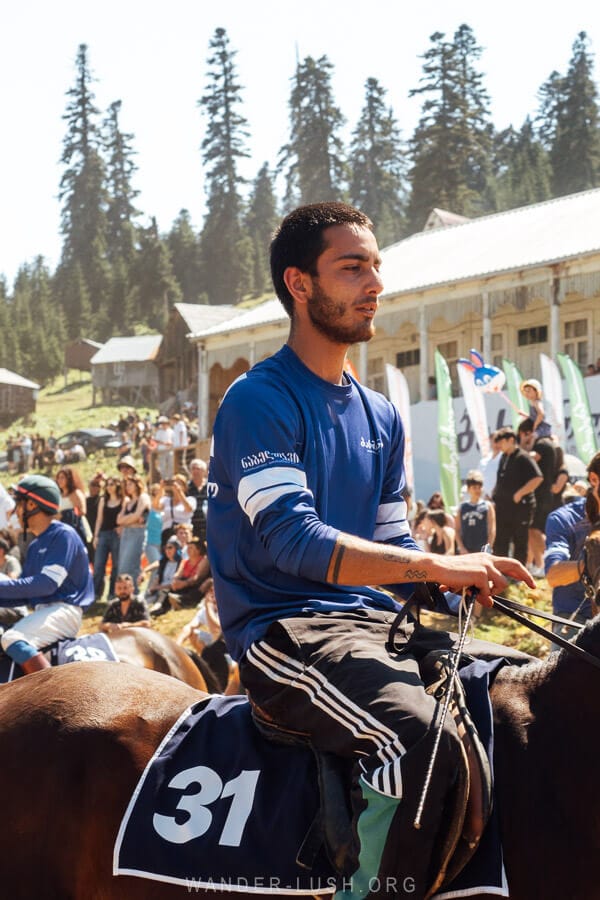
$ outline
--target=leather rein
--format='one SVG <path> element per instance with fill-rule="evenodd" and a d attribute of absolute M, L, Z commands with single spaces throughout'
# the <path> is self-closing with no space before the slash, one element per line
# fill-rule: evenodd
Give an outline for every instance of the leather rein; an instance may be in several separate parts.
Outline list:
<path fill-rule="evenodd" d="M 585 661 L 600 669 L 600 659 L 567 639 L 530 620 L 529 616 L 540 618 L 578 630 L 582 630 L 584 626 L 580 623 L 538 610 L 515 601 L 493 595 L 494 606 L 508 617 L 521 624 L 545 639 L 555 643 L 575 657 Z"/>

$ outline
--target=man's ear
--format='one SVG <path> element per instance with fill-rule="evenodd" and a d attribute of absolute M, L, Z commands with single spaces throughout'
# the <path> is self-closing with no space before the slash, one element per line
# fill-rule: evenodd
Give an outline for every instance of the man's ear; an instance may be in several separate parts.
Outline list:
<path fill-rule="evenodd" d="M 300 303 L 305 304 L 308 298 L 308 287 L 310 276 L 296 267 L 288 267 L 284 272 L 283 276 L 286 287 L 294 299 Z"/>

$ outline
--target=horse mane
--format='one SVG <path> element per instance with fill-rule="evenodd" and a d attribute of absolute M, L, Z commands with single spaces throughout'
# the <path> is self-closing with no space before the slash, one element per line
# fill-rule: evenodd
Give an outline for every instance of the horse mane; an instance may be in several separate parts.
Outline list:
<path fill-rule="evenodd" d="M 597 615 L 586 623 L 585 627 L 580 631 L 576 638 L 575 643 L 583 649 L 600 659 L 600 615 Z M 565 657 L 568 655 L 568 651 L 562 651 L 562 656 Z"/>

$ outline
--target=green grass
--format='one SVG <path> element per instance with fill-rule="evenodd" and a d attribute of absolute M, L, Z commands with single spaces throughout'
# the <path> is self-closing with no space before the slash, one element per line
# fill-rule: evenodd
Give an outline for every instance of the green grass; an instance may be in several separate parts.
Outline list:
<path fill-rule="evenodd" d="M 91 377 L 71 371 L 66 386 L 63 375 L 39 392 L 35 413 L 14 422 L 5 434 L 14 436 L 23 432 L 30 434 L 38 433 L 44 437 L 48 437 L 52 431 L 55 438 L 79 428 L 114 427 L 123 412 L 131 408 L 123 404 L 92 406 L 93 395 Z M 87 460 L 74 466 L 80 473 L 86 484 L 98 469 L 107 470 L 113 469 L 116 456 L 114 451 L 110 453 L 101 453 L 91 454 Z M 15 474 L 0 473 L 0 482 L 6 486 L 15 482 Z M 147 407 L 137 407 L 137 412 L 142 416 L 156 416 L 157 410 Z"/>

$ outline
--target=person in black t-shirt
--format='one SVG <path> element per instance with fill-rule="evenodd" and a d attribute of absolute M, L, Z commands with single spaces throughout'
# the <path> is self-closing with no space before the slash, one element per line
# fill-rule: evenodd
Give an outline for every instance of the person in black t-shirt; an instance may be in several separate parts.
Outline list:
<path fill-rule="evenodd" d="M 519 444 L 522 450 L 528 453 L 537 463 L 543 478 L 543 482 L 535 489 L 535 496 L 536 506 L 529 532 L 529 557 L 530 569 L 534 577 L 544 577 L 543 558 L 545 547 L 545 526 L 547 517 L 556 505 L 552 489 L 555 479 L 557 467 L 557 448 L 553 440 L 547 437 L 537 437 L 532 419 L 528 418 L 519 424 L 518 433 Z"/>
<path fill-rule="evenodd" d="M 533 458 L 519 447 L 516 442 L 516 434 L 512 428 L 508 427 L 499 430 L 496 435 L 502 454 L 498 470 L 497 480 L 493 498 L 496 508 L 496 538 L 493 549 L 495 555 L 509 555 L 509 544 L 513 544 L 513 557 L 526 565 L 528 552 L 528 535 L 535 508 L 535 490 L 543 481 L 542 473 Z"/>

